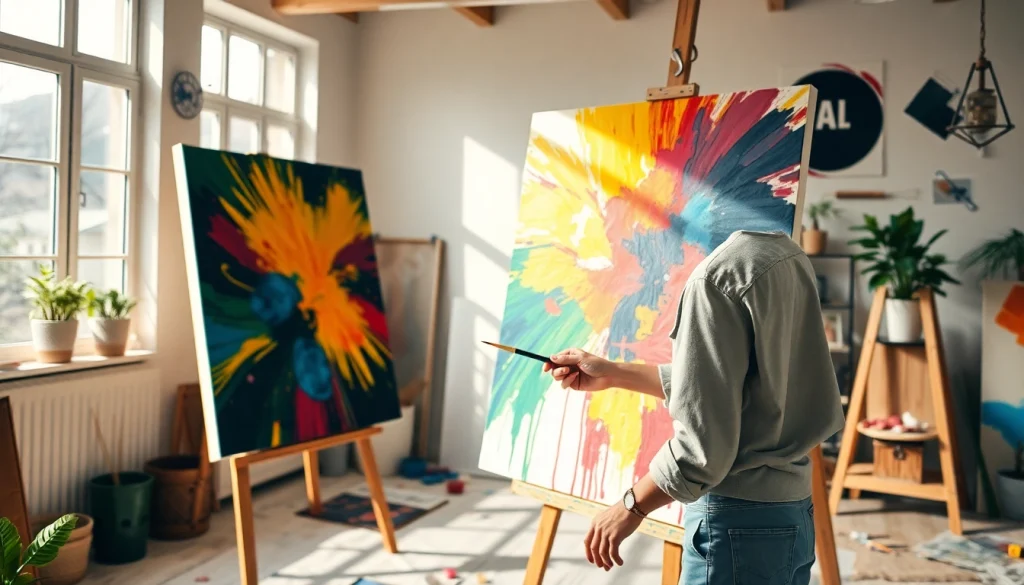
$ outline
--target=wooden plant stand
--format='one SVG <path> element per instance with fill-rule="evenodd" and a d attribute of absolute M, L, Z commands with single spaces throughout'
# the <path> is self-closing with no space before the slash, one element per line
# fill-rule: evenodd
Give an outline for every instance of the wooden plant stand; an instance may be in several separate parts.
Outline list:
<path fill-rule="evenodd" d="M 922 344 L 884 344 L 878 337 L 887 292 L 884 286 L 876 290 L 868 319 L 860 358 L 852 391 L 846 424 L 832 482 L 829 502 L 831 513 L 836 515 L 844 488 L 851 489 L 851 497 L 858 497 L 860 490 L 937 501 L 946 502 L 950 532 L 962 535 L 961 510 L 965 499 L 964 478 L 960 469 L 956 434 L 940 329 L 932 291 L 924 288 L 919 294 L 924 336 L 922 356 Z M 867 413 L 871 415 L 896 414 L 908 409 L 915 416 L 931 423 L 939 449 L 940 473 L 925 473 L 921 482 L 876 475 L 873 463 L 853 463 L 861 433 L 857 426 Z M 899 377 L 898 371 L 911 371 L 916 363 L 922 375 L 913 377 L 904 375 L 897 385 L 889 385 L 889 379 Z M 877 352 L 881 357 L 882 376 L 872 375 L 872 362 Z M 869 386 L 875 392 L 869 397 Z M 872 376 L 878 378 L 869 385 Z"/>

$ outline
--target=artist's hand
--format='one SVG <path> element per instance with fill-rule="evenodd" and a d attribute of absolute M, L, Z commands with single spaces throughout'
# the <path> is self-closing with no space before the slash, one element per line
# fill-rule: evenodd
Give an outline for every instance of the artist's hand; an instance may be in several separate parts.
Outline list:
<path fill-rule="evenodd" d="M 642 522 L 642 518 L 626 509 L 620 502 L 610 506 L 594 518 L 590 529 L 585 538 L 584 544 L 588 562 L 609 571 L 615 564 L 622 566 L 623 561 L 619 553 L 619 548 L 622 542 L 634 532 Z"/>
<path fill-rule="evenodd" d="M 616 364 L 610 361 L 591 354 L 579 349 L 566 349 L 550 357 L 552 363 L 545 363 L 544 371 L 550 371 L 554 379 L 560 382 L 563 388 L 590 392 L 607 389 L 614 385 L 612 378 Z"/>

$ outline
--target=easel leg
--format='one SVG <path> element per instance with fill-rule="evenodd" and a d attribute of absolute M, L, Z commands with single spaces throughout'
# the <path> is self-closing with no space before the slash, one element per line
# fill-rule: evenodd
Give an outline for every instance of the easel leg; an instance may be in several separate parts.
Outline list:
<path fill-rule="evenodd" d="M 681 576 L 683 548 L 680 544 L 669 542 L 664 542 L 663 550 L 662 585 L 678 585 Z"/>
<path fill-rule="evenodd" d="M 540 521 L 532 552 L 528 561 L 523 585 L 541 585 L 543 580 L 550 554 L 561 515 L 562 510 L 545 504 L 542 508 Z"/>
<path fill-rule="evenodd" d="M 836 547 L 826 487 L 827 480 L 824 468 L 824 461 L 820 445 L 811 451 L 812 475 L 812 503 L 816 511 L 814 515 L 814 524 L 816 548 L 816 553 L 821 573 L 821 585 L 840 585 L 840 579 Z"/>
<path fill-rule="evenodd" d="M 258 585 L 258 577 L 251 492 L 250 477 L 248 464 L 233 457 L 231 461 L 232 484 L 234 495 L 233 500 L 235 516 L 237 549 L 238 549 L 241 585 Z"/>
<path fill-rule="evenodd" d="M 303 459 L 306 491 L 309 510 L 310 514 L 315 516 L 321 514 L 323 510 L 320 494 L 320 482 L 318 456 L 318 452 L 313 450 L 308 450 L 303 452 Z"/>
<path fill-rule="evenodd" d="M 392 520 L 381 480 L 376 464 L 371 443 L 368 437 L 357 440 L 356 445 L 368 486 L 375 515 L 385 548 L 390 553 L 397 553 L 397 547 Z"/>

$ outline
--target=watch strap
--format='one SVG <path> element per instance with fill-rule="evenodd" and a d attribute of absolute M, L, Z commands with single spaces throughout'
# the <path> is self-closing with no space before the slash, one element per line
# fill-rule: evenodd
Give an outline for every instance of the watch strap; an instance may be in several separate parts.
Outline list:
<path fill-rule="evenodd" d="M 646 518 L 646 514 L 639 508 L 636 502 L 636 497 L 632 487 L 627 490 L 627 493 L 631 495 L 633 500 L 633 506 L 627 508 L 627 510 L 636 515 L 642 518 Z"/>

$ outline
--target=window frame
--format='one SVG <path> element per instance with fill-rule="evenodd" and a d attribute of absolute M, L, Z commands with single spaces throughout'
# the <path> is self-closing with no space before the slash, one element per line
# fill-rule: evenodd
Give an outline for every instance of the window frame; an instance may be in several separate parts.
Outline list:
<path fill-rule="evenodd" d="M 293 159 L 297 157 L 305 138 L 300 117 L 300 65 L 302 53 L 299 48 L 207 14 L 204 17 L 203 25 L 219 30 L 223 38 L 221 61 L 221 94 L 204 90 L 204 110 L 215 111 L 220 118 L 219 149 L 228 150 L 230 118 L 237 117 L 255 121 L 259 124 L 259 153 L 268 154 L 267 126 L 271 124 L 284 127 L 291 131 L 293 136 Z M 230 36 L 236 36 L 257 44 L 260 48 L 261 55 L 260 88 L 260 106 L 228 97 L 230 72 Z M 267 65 L 267 52 L 268 48 L 291 55 L 294 60 L 295 73 L 294 102 L 291 114 L 266 105 Z"/>
<path fill-rule="evenodd" d="M 141 0 L 129 0 L 129 13 L 127 18 L 129 27 L 126 46 L 127 54 L 127 61 L 123 63 L 79 52 L 77 47 L 78 35 L 78 11 L 80 0 L 61 0 L 61 45 L 53 45 L 0 31 L 0 46 L 11 49 L 19 53 L 37 56 L 95 69 L 104 70 L 128 76 L 138 76 L 138 31 Z"/>
<path fill-rule="evenodd" d="M 54 212 L 54 233 L 52 254 L 0 256 L 0 261 L 29 261 L 52 262 L 57 278 L 77 277 L 79 260 L 119 259 L 123 261 L 124 293 L 137 297 L 137 269 L 135 257 L 140 187 L 139 173 L 141 157 L 139 149 L 141 83 L 138 71 L 138 46 L 139 0 L 130 0 L 127 64 L 77 52 L 77 10 L 80 0 L 63 0 L 62 25 L 62 46 L 53 46 L 7 33 L 0 33 L 0 61 L 58 74 L 57 121 L 55 143 L 56 161 L 48 161 L 0 155 L 0 161 L 11 161 L 55 168 L 57 173 Z M 127 153 L 124 172 L 125 180 L 124 241 L 123 254 L 78 255 L 78 195 L 81 185 L 81 171 L 94 169 L 93 165 L 82 165 L 81 144 L 83 83 L 87 81 L 125 89 L 127 93 L 125 129 Z M 0 344 L 0 363 L 11 361 L 33 361 L 35 357 L 30 339 L 23 342 Z M 93 355 L 93 340 L 83 332 L 81 323 L 75 346 L 75 355 Z"/>

